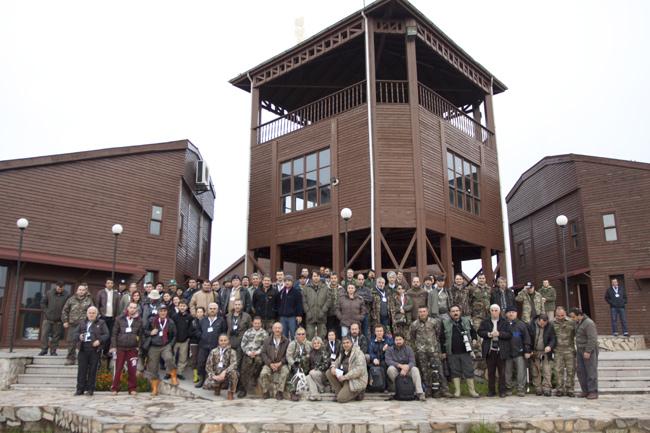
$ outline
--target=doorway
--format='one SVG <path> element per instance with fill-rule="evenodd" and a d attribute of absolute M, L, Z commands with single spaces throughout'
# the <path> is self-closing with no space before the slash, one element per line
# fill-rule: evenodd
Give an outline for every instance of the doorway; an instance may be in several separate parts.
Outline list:
<path fill-rule="evenodd" d="M 592 316 L 590 301 L 589 285 L 584 283 L 579 283 L 578 286 L 579 303 L 580 307 L 585 314 L 590 317 Z"/>

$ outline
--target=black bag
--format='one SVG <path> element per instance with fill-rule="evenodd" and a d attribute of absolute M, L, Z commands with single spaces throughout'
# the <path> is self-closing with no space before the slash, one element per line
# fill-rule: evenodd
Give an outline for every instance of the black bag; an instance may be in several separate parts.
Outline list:
<path fill-rule="evenodd" d="M 415 386 L 413 381 L 410 376 L 402 376 L 400 373 L 395 380 L 395 395 L 393 399 L 403 401 L 410 401 L 415 400 Z"/>
<path fill-rule="evenodd" d="M 384 370 L 381 366 L 371 365 L 369 371 L 369 378 L 367 391 L 371 392 L 384 392 L 386 383 Z"/>

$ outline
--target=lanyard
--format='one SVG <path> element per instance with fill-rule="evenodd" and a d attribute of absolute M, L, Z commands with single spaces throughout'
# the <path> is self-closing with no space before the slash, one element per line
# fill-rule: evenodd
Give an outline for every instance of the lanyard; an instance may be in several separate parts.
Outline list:
<path fill-rule="evenodd" d="M 131 326 L 134 320 L 133 318 L 129 318 L 127 317 L 126 319 L 127 323 L 127 327 L 130 328 L 131 328 Z"/>
<path fill-rule="evenodd" d="M 400 297 L 401 308 L 402 307 L 404 307 L 405 303 L 405 296 L 403 293 Z"/>
<path fill-rule="evenodd" d="M 386 302 L 386 298 L 385 291 L 380 290 L 378 287 L 375 287 L 377 291 L 381 294 L 382 298 L 382 302 Z"/>
<path fill-rule="evenodd" d="M 164 322 L 159 320 L 159 323 L 161 327 L 160 331 L 163 332 L 167 324 L 168 319 L 164 319 Z"/>
<path fill-rule="evenodd" d="M 216 316 L 214 319 L 211 320 L 208 316 L 209 323 L 209 327 L 212 327 L 212 324 L 217 320 Z"/>
<path fill-rule="evenodd" d="M 224 359 L 224 355 L 226 348 L 220 348 L 220 360 L 222 363 Z"/>
<path fill-rule="evenodd" d="M 334 353 L 335 351 L 335 342 L 330 341 L 329 343 L 331 352 Z"/>
<path fill-rule="evenodd" d="M 303 354 L 304 347 L 300 345 L 299 346 L 299 356 L 302 356 Z"/>

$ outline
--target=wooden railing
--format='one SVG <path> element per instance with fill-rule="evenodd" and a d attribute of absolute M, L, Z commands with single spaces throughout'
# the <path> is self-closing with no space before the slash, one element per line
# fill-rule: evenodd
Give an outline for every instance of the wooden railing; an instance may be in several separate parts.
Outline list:
<path fill-rule="evenodd" d="M 419 104 L 424 108 L 447 122 L 467 135 L 485 144 L 489 143 L 493 137 L 493 133 L 460 110 L 450 102 L 425 85 L 418 83 L 418 92 Z"/>
<path fill-rule="evenodd" d="M 256 128 L 257 134 L 257 143 L 264 143 L 334 116 L 367 103 L 367 87 L 365 81 L 361 81 L 261 125 Z M 460 110 L 433 90 L 419 83 L 418 88 L 418 99 L 421 106 L 447 122 L 469 136 L 483 143 L 487 143 L 491 140 L 493 133 Z M 378 80 L 376 84 L 376 95 L 377 103 L 396 104 L 404 104 L 409 103 L 408 81 Z"/>
<path fill-rule="evenodd" d="M 354 108 L 366 103 L 367 100 L 365 80 L 352 85 L 295 110 L 285 115 L 261 125 L 257 128 L 257 142 L 260 143 L 266 142 L 300 129 Z"/>

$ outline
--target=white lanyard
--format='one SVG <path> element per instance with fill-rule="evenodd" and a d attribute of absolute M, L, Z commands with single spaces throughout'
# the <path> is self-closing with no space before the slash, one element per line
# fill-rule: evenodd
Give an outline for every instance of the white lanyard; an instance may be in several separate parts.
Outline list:
<path fill-rule="evenodd" d="M 226 348 L 220 348 L 220 361 L 223 362 L 224 358 L 224 354 L 226 350 Z"/>
<path fill-rule="evenodd" d="M 329 343 L 332 354 L 333 353 L 335 352 L 335 342 L 330 341 Z"/>
<path fill-rule="evenodd" d="M 168 319 L 164 319 L 164 322 L 159 320 L 159 323 L 161 327 L 160 332 L 162 333 L 167 325 Z"/>
<path fill-rule="evenodd" d="M 400 297 L 400 299 L 401 307 L 403 308 L 405 304 L 405 296 L 403 293 Z"/>
<path fill-rule="evenodd" d="M 303 354 L 303 350 L 304 350 L 303 346 L 299 345 L 299 356 L 302 356 Z"/>
<path fill-rule="evenodd" d="M 131 326 L 134 320 L 133 318 L 129 318 L 127 317 L 126 319 L 127 323 L 127 327 L 130 328 L 131 328 Z"/>
<path fill-rule="evenodd" d="M 212 324 L 217 320 L 216 316 L 214 319 L 211 320 L 208 316 L 209 323 L 209 327 L 212 327 Z"/>
<path fill-rule="evenodd" d="M 381 301 L 383 302 L 387 302 L 387 297 L 386 299 L 385 291 L 380 290 L 377 286 L 376 289 L 379 293 L 380 293 L 382 297 Z"/>

